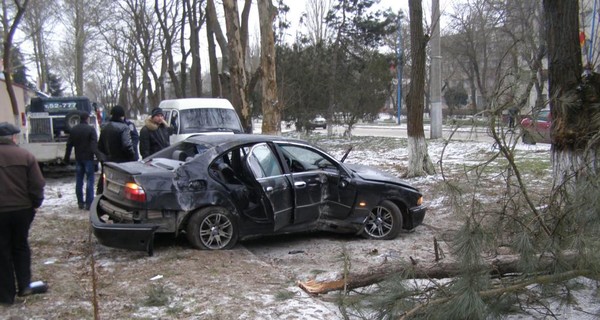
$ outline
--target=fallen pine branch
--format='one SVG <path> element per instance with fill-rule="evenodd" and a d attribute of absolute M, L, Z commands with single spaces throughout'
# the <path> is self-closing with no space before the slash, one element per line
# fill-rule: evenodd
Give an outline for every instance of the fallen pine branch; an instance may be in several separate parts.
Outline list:
<path fill-rule="evenodd" d="M 530 279 L 528 279 L 512 285 L 479 292 L 479 296 L 483 298 L 487 298 L 499 295 L 518 291 L 530 285 L 540 283 L 544 283 L 561 282 L 581 276 L 587 276 L 591 273 L 587 270 L 570 270 L 562 273 L 547 275 L 536 276 Z M 407 319 L 418 314 L 425 308 L 443 304 L 450 301 L 453 297 L 445 297 L 426 302 L 418 305 L 401 316 L 400 319 Z"/>
<path fill-rule="evenodd" d="M 342 279 L 318 281 L 312 279 L 305 281 L 297 281 L 299 287 L 309 294 L 324 294 L 332 291 L 347 290 L 368 286 L 382 281 L 394 275 L 402 273 L 410 274 L 410 278 L 417 279 L 438 279 L 454 277 L 459 275 L 462 270 L 458 262 L 448 262 L 426 263 L 416 261 L 411 264 L 399 264 L 395 265 L 385 264 L 362 273 L 352 273 L 346 274 Z M 519 255 L 499 255 L 491 259 L 487 259 L 484 267 L 489 270 L 491 274 L 500 275 L 520 272 L 518 267 Z M 545 255 L 538 256 L 539 261 L 538 270 L 545 273 L 552 264 L 556 262 L 556 257 Z M 567 253 L 562 256 L 566 264 L 573 266 L 577 255 L 574 253 Z"/>

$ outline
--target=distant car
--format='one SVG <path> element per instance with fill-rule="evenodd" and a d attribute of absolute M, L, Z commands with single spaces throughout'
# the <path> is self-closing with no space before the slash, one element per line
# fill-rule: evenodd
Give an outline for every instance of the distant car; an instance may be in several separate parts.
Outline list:
<path fill-rule="evenodd" d="M 327 127 L 327 122 L 325 118 L 319 115 L 320 116 L 317 116 L 313 119 L 309 121 L 309 129 L 314 129 L 319 128 L 326 129 Z"/>
<path fill-rule="evenodd" d="M 422 223 L 426 210 L 421 192 L 393 175 L 366 166 L 341 163 L 321 149 L 300 140 L 276 136 L 240 134 L 236 135 L 212 135 L 192 137 L 165 149 L 140 162 L 116 163 L 104 163 L 104 193 L 96 197 L 90 211 L 90 218 L 94 234 L 100 243 L 106 246 L 153 252 L 153 238 L 155 233 L 184 233 L 194 248 L 213 250 L 230 249 L 239 240 L 267 235 L 318 230 L 361 235 L 371 239 L 393 239 L 404 229 L 411 230 Z"/>
<path fill-rule="evenodd" d="M 542 143 L 551 143 L 550 134 L 552 117 L 551 116 L 550 110 L 544 109 L 533 115 L 533 117 L 526 117 L 521 121 L 522 135 L 522 139 L 523 143 L 529 144 Z"/>

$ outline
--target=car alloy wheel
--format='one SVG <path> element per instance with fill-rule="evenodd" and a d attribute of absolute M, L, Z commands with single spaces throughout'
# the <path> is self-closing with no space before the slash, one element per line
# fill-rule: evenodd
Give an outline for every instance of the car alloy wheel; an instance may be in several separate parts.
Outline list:
<path fill-rule="evenodd" d="M 402 225 L 402 217 L 399 208 L 392 202 L 388 200 L 383 201 L 370 212 L 364 224 L 363 234 L 366 238 L 387 240 L 395 238 L 398 234 Z"/>
<path fill-rule="evenodd" d="M 195 247 L 202 249 L 217 250 L 224 249 L 228 249 L 234 246 L 237 240 L 237 228 L 232 216 L 226 209 L 217 207 L 206 208 L 196 213 L 191 217 L 186 231 L 188 239 Z"/>

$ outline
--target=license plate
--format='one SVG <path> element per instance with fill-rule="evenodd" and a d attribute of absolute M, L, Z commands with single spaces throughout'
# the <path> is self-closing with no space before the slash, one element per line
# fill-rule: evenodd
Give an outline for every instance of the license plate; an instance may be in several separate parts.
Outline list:
<path fill-rule="evenodd" d="M 107 185 L 107 189 L 112 192 L 117 194 L 119 193 L 121 188 L 118 184 L 112 183 L 109 182 Z"/>

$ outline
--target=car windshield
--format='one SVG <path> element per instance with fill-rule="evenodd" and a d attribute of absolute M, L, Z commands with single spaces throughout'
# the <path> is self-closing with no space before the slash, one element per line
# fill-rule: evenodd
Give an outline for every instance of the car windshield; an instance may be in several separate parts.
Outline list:
<path fill-rule="evenodd" d="M 228 131 L 237 133 L 241 132 L 241 125 L 234 110 L 218 108 L 197 108 L 193 109 L 188 109 L 180 111 L 180 134 L 184 134 L 214 131 Z"/>

